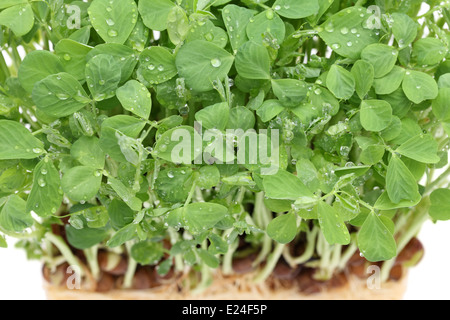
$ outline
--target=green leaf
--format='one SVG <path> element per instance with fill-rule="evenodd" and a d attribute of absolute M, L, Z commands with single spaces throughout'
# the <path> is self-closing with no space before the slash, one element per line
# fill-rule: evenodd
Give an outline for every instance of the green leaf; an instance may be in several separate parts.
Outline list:
<path fill-rule="evenodd" d="M 274 13 L 272 9 L 268 9 L 268 10 L 257 15 L 251 19 L 247 26 L 247 35 L 250 40 L 259 43 L 263 41 L 265 34 L 270 34 L 277 42 L 277 44 L 281 45 L 285 38 L 286 34 L 286 30 L 285 25 L 283 21 L 278 14 Z"/>
<path fill-rule="evenodd" d="M 285 107 L 289 108 L 293 108 L 297 107 L 304 101 L 307 95 L 308 89 L 306 82 L 292 79 L 280 79 L 278 80 L 272 80 L 272 88 L 275 95 Z"/>
<path fill-rule="evenodd" d="M 378 30 L 374 28 L 366 28 L 364 27 L 371 17 L 372 13 L 368 13 L 363 8 L 351 7 L 337 13 L 331 17 L 323 24 L 318 29 L 319 35 L 326 43 L 330 47 L 341 56 L 355 60 L 360 58 L 362 50 L 371 44 L 378 42 L 379 36 L 376 34 Z"/>
<path fill-rule="evenodd" d="M 322 231 L 328 243 L 332 245 L 337 244 L 343 245 L 347 245 L 350 243 L 351 239 L 348 229 L 344 222 L 335 209 L 323 201 L 319 201 L 318 207 L 318 211 L 319 223 Z"/>
<path fill-rule="evenodd" d="M 296 200 L 300 197 L 313 197 L 312 192 L 303 184 L 299 178 L 292 174 L 286 171 L 279 170 L 277 174 L 273 175 L 265 176 L 263 184 L 266 195 L 268 198 L 282 200 Z"/>
<path fill-rule="evenodd" d="M 264 122 L 268 122 L 285 110 L 284 106 L 277 100 L 266 100 L 262 105 L 257 111 L 257 114 L 262 121 Z"/>
<path fill-rule="evenodd" d="M 123 115 L 119 115 L 117 116 L 111 117 L 105 120 L 102 124 L 101 130 L 100 145 L 103 151 L 107 153 L 111 158 L 119 162 L 128 162 L 124 156 L 118 143 L 117 132 L 119 132 L 124 135 L 131 138 L 136 139 L 144 128 L 146 124 L 145 122 L 141 120 L 134 117 Z"/>
<path fill-rule="evenodd" d="M 175 64 L 175 58 L 169 50 L 165 48 L 161 47 L 152 47 L 145 50 L 141 53 L 140 58 L 139 57 L 140 62 L 138 70 L 138 77 L 142 82 L 147 84 L 152 85 L 163 83 L 173 78 L 178 73 L 177 68 Z"/>
<path fill-rule="evenodd" d="M 94 0 L 88 10 L 89 17 L 93 27 L 103 40 L 107 43 L 112 43 L 123 44 L 127 40 L 134 28 L 137 22 L 137 6 L 134 0 Z"/>
<path fill-rule="evenodd" d="M 437 155 L 438 149 L 438 144 L 436 140 L 432 136 L 428 134 L 422 134 L 412 138 L 401 145 L 396 151 L 398 153 L 409 158 L 423 163 L 432 164 L 438 163 L 440 161 L 440 157 Z"/>
<path fill-rule="evenodd" d="M 166 132 L 160 137 L 155 146 L 153 154 L 155 156 L 170 162 L 177 163 L 190 164 L 196 157 L 196 155 L 201 153 L 201 146 L 195 146 L 195 141 L 201 141 L 200 137 L 195 138 L 195 135 L 198 135 L 192 127 L 188 126 L 182 126 L 180 127 L 174 128 Z"/>
<path fill-rule="evenodd" d="M 132 210 L 136 211 L 140 211 L 142 208 L 142 201 L 139 199 L 135 197 L 135 193 L 129 188 L 126 187 L 120 180 L 110 177 L 108 179 L 108 183 L 118 195 Z"/>
<path fill-rule="evenodd" d="M 131 249 L 131 256 L 135 261 L 144 266 L 149 265 L 156 265 L 163 256 L 164 254 L 164 249 L 162 243 L 158 243 L 145 241 L 146 242 L 141 242 L 134 245 Z"/>
<path fill-rule="evenodd" d="M 157 194 L 163 202 L 172 203 L 184 203 L 188 196 L 193 184 L 192 173 L 192 169 L 182 168 L 173 168 L 171 169 L 164 170 L 159 173 L 154 187 Z"/>
<path fill-rule="evenodd" d="M 105 165 L 105 153 L 100 149 L 99 139 L 95 137 L 91 137 L 83 136 L 72 145 L 71 152 L 72 157 L 85 166 L 89 166 L 98 169 L 103 169 Z"/>
<path fill-rule="evenodd" d="M 228 37 L 226 31 L 220 27 L 216 27 L 213 22 L 208 20 L 203 24 L 198 24 L 191 25 L 191 32 L 189 32 L 185 42 L 190 42 L 198 40 L 205 40 L 210 42 L 224 49 L 228 43 Z"/>
<path fill-rule="evenodd" d="M 368 131 L 378 132 L 383 130 L 388 127 L 392 120 L 392 109 L 389 103 L 385 101 L 381 100 L 366 100 L 362 102 L 361 107 L 360 117 L 362 126 Z"/>
<path fill-rule="evenodd" d="M 296 166 L 298 178 L 313 192 L 317 191 L 320 187 L 319 177 L 319 173 L 317 169 L 313 163 L 310 160 L 302 158 L 297 160 Z"/>
<path fill-rule="evenodd" d="M 5 236 L 0 235 L 0 248 L 7 248 L 8 246 L 5 238 L 3 237 Z"/>
<path fill-rule="evenodd" d="M 135 212 L 125 203 L 117 199 L 113 199 L 111 203 L 108 208 L 108 212 L 111 223 L 114 230 L 119 230 L 130 224 L 134 221 Z"/>
<path fill-rule="evenodd" d="M 414 177 L 410 171 L 399 157 L 394 154 L 389 163 L 386 179 L 387 186 L 387 190 L 389 197 L 393 202 L 397 204 L 404 200 L 413 201 L 418 198 L 419 192 L 418 185 Z"/>
<path fill-rule="evenodd" d="M 263 44 L 252 42 L 247 42 L 240 47 L 236 56 L 235 66 L 239 74 L 243 77 L 249 79 L 258 79 L 267 80 L 271 79 L 270 70 L 270 58 L 268 52 L 266 48 Z"/>
<path fill-rule="evenodd" d="M 86 61 L 90 61 L 94 57 L 98 55 L 106 54 L 113 57 L 115 60 L 115 65 L 120 69 L 121 77 L 120 83 L 122 84 L 128 80 L 132 75 L 137 64 L 136 54 L 131 48 L 124 45 L 111 43 L 98 45 L 89 52 L 86 57 Z"/>
<path fill-rule="evenodd" d="M 10 7 L 4 10 L 0 14 L 0 24 L 7 27 L 12 30 L 17 37 L 24 36 L 33 29 L 34 23 L 34 15 L 33 10 L 30 4 L 18 4 L 18 5 Z"/>
<path fill-rule="evenodd" d="M 401 85 L 404 79 L 405 75 L 405 69 L 398 66 L 395 66 L 389 74 L 384 77 L 375 80 L 374 83 L 375 92 L 379 95 L 387 95 L 392 93 L 396 91 Z"/>
<path fill-rule="evenodd" d="M 168 16 L 171 11 L 176 5 L 173 1 L 169 0 L 140 0 L 139 3 L 139 11 L 143 19 L 145 25 L 152 30 L 162 31 L 167 30 Z"/>
<path fill-rule="evenodd" d="M 102 174 L 96 168 L 85 166 L 79 166 L 71 169 L 66 172 L 62 179 L 62 188 L 65 193 L 71 200 L 76 201 L 86 201 L 90 200 L 96 196 L 100 188 L 101 183 L 102 179 Z"/>
<path fill-rule="evenodd" d="M 245 107 L 238 106 L 230 110 L 230 114 L 227 126 L 227 129 L 233 129 L 237 130 L 241 129 L 245 131 L 249 130 L 254 128 L 256 120 L 253 112 Z"/>
<path fill-rule="evenodd" d="M 59 172 L 55 167 L 52 161 L 46 158 L 35 167 L 33 175 L 33 186 L 27 201 L 26 210 L 29 212 L 33 211 L 42 217 L 47 217 L 53 214 L 55 214 L 60 207 L 63 199 L 63 195 L 61 187 L 61 180 Z"/>
<path fill-rule="evenodd" d="M 438 97 L 434 100 L 432 106 L 434 115 L 441 121 L 446 122 L 450 122 L 450 88 L 441 88 L 439 91 Z"/>
<path fill-rule="evenodd" d="M 126 226 L 121 229 L 111 237 L 111 239 L 107 242 L 107 246 L 111 248 L 116 248 L 137 237 L 137 225 L 133 224 L 131 224 Z"/>
<path fill-rule="evenodd" d="M 254 15 L 254 11 L 249 9 L 232 4 L 225 7 L 222 12 L 223 20 L 228 33 L 231 45 L 235 53 L 248 39 L 246 29 L 250 21 Z"/>
<path fill-rule="evenodd" d="M 178 6 L 172 8 L 167 17 L 167 30 L 170 41 L 175 45 L 181 44 L 186 38 L 188 34 L 189 30 L 189 20 L 184 9 Z"/>
<path fill-rule="evenodd" d="M 10 7 L 21 4 L 27 4 L 28 1 L 26 0 L 1 0 L 0 3 L 0 9 L 4 9 Z"/>
<path fill-rule="evenodd" d="M 420 39 L 414 43 L 412 55 L 415 60 L 420 67 L 426 67 L 435 65 L 440 63 L 446 56 L 448 52 L 448 49 L 442 41 L 438 39 L 434 38 L 423 38 L 425 39 Z"/>
<path fill-rule="evenodd" d="M 415 104 L 419 104 L 426 100 L 430 100 L 434 99 L 438 96 L 439 90 L 436 82 L 431 76 L 427 74 L 422 72 L 409 70 L 406 74 L 405 78 L 403 82 L 403 88 L 404 92 L 410 101 L 414 102 Z"/>
<path fill-rule="evenodd" d="M 373 145 L 364 149 L 360 156 L 360 161 L 367 165 L 374 165 L 380 162 L 382 159 L 385 153 L 385 147 L 380 145 Z"/>
<path fill-rule="evenodd" d="M 228 103 L 224 102 L 207 107 L 201 110 L 196 113 L 195 117 L 198 122 L 201 122 L 203 127 L 208 130 L 212 129 L 225 130 L 227 126 L 230 112 L 230 109 Z"/>
<path fill-rule="evenodd" d="M 202 233 L 203 232 L 214 227 L 218 223 L 225 218 L 228 213 L 228 209 L 221 205 L 213 203 L 195 203 L 185 206 L 183 212 L 183 219 L 190 232 L 194 234 Z"/>
<path fill-rule="evenodd" d="M 429 210 L 429 213 L 433 220 L 446 221 L 450 220 L 450 201 L 449 203 L 450 195 L 450 189 L 437 189 L 431 194 L 430 198 L 431 202 L 431 206 Z"/>
<path fill-rule="evenodd" d="M 276 0 L 272 8 L 275 12 L 284 17 L 290 19 L 299 19 L 308 17 L 314 15 L 318 13 L 320 8 L 318 0 Z"/>
<path fill-rule="evenodd" d="M 198 187 L 205 189 L 210 189 L 220 184 L 220 173 L 219 169 L 215 166 L 203 166 L 199 171 L 200 174 L 197 180 L 197 183 Z"/>
<path fill-rule="evenodd" d="M 394 12 L 396 13 L 392 13 L 392 17 L 393 21 L 392 30 L 395 38 L 401 49 L 408 46 L 416 39 L 418 31 L 418 24 L 406 14 L 402 13 Z"/>
<path fill-rule="evenodd" d="M 22 86 L 28 93 L 32 93 L 34 87 L 36 83 L 44 79 L 50 75 L 60 73 L 65 71 L 63 66 L 59 58 L 55 55 L 47 51 L 41 51 L 33 51 L 26 55 L 19 68 L 18 74 L 19 80 Z"/>
<path fill-rule="evenodd" d="M 121 69 L 117 61 L 113 56 L 106 54 L 100 54 L 91 58 L 86 66 L 86 81 L 95 101 L 101 101 L 113 97 L 118 87 L 121 80 Z"/>
<path fill-rule="evenodd" d="M 74 113 L 85 107 L 90 101 L 90 100 L 80 83 L 71 75 L 67 73 L 58 73 L 60 74 L 51 75 L 37 83 L 34 88 L 32 94 L 32 98 L 36 105 L 36 107 L 48 115 L 57 118 L 65 117 Z"/>
<path fill-rule="evenodd" d="M 0 160 L 19 159 L 33 159 L 38 157 L 45 153 L 44 146 L 42 142 L 36 138 L 22 125 L 18 122 L 6 120 L 0 120 Z"/>
<path fill-rule="evenodd" d="M 86 45 L 75 41 L 70 39 L 63 39 L 57 43 L 55 47 L 55 54 L 59 57 L 62 64 L 64 68 L 68 73 L 72 75 L 79 81 L 83 81 L 85 78 L 85 71 L 86 57 L 88 53 L 92 50 L 92 47 Z"/>
<path fill-rule="evenodd" d="M 100 229 L 105 227 L 109 221 L 109 217 L 108 212 L 105 207 L 101 206 L 94 206 L 80 212 L 83 215 L 87 222 L 87 226 L 90 228 Z"/>
<path fill-rule="evenodd" d="M 369 214 L 358 235 L 358 244 L 361 252 L 368 261 L 372 262 L 387 261 L 397 256 L 397 246 L 394 238 L 390 231 L 378 216 L 373 212 Z"/>
<path fill-rule="evenodd" d="M 397 49 L 387 45 L 381 44 L 373 44 L 368 46 L 362 51 L 361 56 L 362 59 L 372 64 L 374 68 L 375 72 L 375 78 L 380 78 L 385 76 L 391 72 L 397 61 L 398 57 L 398 53 Z"/>
<path fill-rule="evenodd" d="M 203 249 L 198 249 L 197 252 L 200 258 L 205 264 L 211 268 L 218 268 L 220 263 L 220 260 L 214 255 L 207 251 Z"/>
<path fill-rule="evenodd" d="M 374 70 L 373 66 L 369 63 L 363 60 L 358 60 L 353 66 L 351 72 L 355 80 L 355 84 L 356 92 L 361 100 L 367 95 L 371 88 L 374 82 Z"/>
<path fill-rule="evenodd" d="M 267 227 L 267 232 L 268 236 L 279 243 L 284 244 L 292 242 L 295 238 L 297 234 L 297 224 L 295 212 L 279 216 L 271 221 Z"/>
<path fill-rule="evenodd" d="M 403 200 L 398 203 L 394 203 L 389 197 L 388 193 L 384 192 L 378 199 L 375 204 L 374 206 L 377 210 L 381 210 L 384 211 L 397 209 L 404 208 L 409 208 L 414 207 L 419 204 L 419 203 L 422 199 L 421 195 L 417 194 L 415 199 L 413 200 Z"/>
<path fill-rule="evenodd" d="M 336 98 L 348 100 L 352 97 L 354 93 L 356 88 L 356 84 L 355 79 L 352 73 L 341 67 L 337 65 L 333 65 L 330 70 L 327 76 L 327 86 L 329 90 L 333 93 Z"/>
<path fill-rule="evenodd" d="M 200 92 L 204 92 L 212 90 L 214 88 L 212 82 L 218 79 L 221 81 L 227 76 L 234 62 L 234 57 L 223 49 L 207 41 L 198 40 L 185 44 L 178 53 L 176 59 L 176 65 L 180 76 L 185 78 L 187 85 L 194 90 Z"/>
<path fill-rule="evenodd" d="M 131 80 L 123 86 L 118 89 L 116 93 L 117 97 L 121 103 L 124 109 L 144 119 L 148 119 L 150 115 L 152 106 L 152 101 L 150 93 L 144 85 L 139 82 L 135 80 Z"/>
<path fill-rule="evenodd" d="M 85 250 L 93 247 L 104 241 L 108 236 L 108 231 L 101 229 L 93 229 L 89 228 L 77 229 L 69 225 L 65 226 L 66 231 L 67 239 L 70 245 L 77 249 L 81 250 Z"/>
<path fill-rule="evenodd" d="M 0 226 L 7 231 L 14 232 L 21 232 L 33 225 L 34 221 L 30 213 L 26 209 L 26 202 L 17 195 L 13 195 L 9 197 L 0 213 Z"/>

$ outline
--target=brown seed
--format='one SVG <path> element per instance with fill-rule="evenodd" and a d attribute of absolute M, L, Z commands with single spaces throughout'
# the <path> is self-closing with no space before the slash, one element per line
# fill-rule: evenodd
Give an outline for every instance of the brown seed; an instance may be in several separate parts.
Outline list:
<path fill-rule="evenodd" d="M 108 292 L 114 289 L 115 285 L 115 278 L 111 275 L 106 273 L 102 273 L 100 280 L 97 283 L 96 291 L 99 292 Z"/>
<path fill-rule="evenodd" d="M 253 263 L 256 257 L 255 255 L 251 255 L 244 258 L 236 259 L 233 260 L 233 269 L 236 274 L 243 274 L 248 273 L 254 270 Z"/>
<path fill-rule="evenodd" d="M 152 287 L 152 281 L 151 276 L 145 268 L 139 268 L 136 272 L 134 277 L 133 282 L 132 288 L 136 290 L 143 290 L 148 289 Z"/>
<path fill-rule="evenodd" d="M 416 238 L 413 238 L 408 244 L 405 248 L 399 255 L 396 261 L 396 265 L 403 265 L 408 267 L 412 267 L 418 264 L 422 259 L 424 255 L 425 251 L 422 243 Z"/>
<path fill-rule="evenodd" d="M 120 276 L 125 274 L 128 268 L 128 263 L 126 258 L 122 256 L 112 252 L 100 251 L 98 257 L 99 265 L 101 270 L 115 276 Z"/>
<path fill-rule="evenodd" d="M 273 272 L 273 276 L 278 279 L 283 280 L 292 280 L 296 278 L 300 272 L 301 268 L 302 267 L 291 268 L 286 262 L 282 261 L 280 261 L 275 268 Z"/>
<path fill-rule="evenodd" d="M 300 292 L 304 293 L 309 295 L 319 293 L 323 290 L 325 283 L 317 281 L 318 280 L 313 279 L 314 271 L 315 273 L 314 269 L 304 269 L 297 278 L 297 282 L 299 287 Z"/>
<path fill-rule="evenodd" d="M 390 280 L 395 281 L 400 281 L 403 277 L 403 266 L 401 265 L 397 265 L 393 267 L 390 273 Z"/>

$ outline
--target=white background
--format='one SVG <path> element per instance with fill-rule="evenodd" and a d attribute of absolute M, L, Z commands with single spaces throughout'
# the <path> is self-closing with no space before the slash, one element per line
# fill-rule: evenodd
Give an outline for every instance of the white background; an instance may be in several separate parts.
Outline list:
<path fill-rule="evenodd" d="M 425 257 L 421 264 L 410 271 L 408 291 L 405 298 L 413 300 L 450 300 L 450 252 L 449 248 L 450 240 L 450 222 L 441 222 L 436 225 L 429 222 L 423 227 L 420 237 L 427 251 Z M 41 264 L 35 260 L 31 262 L 26 260 L 25 253 L 18 249 L 11 248 L 7 249 L 0 249 L 0 300 L 10 300 L 23 299 L 28 300 L 45 299 L 45 295 L 42 288 L 41 271 Z"/>

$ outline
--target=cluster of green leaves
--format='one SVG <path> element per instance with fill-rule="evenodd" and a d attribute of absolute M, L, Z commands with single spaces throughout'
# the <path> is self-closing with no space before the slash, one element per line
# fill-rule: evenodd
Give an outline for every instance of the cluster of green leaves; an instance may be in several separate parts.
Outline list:
<path fill-rule="evenodd" d="M 446 174 L 435 180 L 432 173 L 447 166 L 450 123 L 449 5 L 431 0 L 432 11 L 419 18 L 422 1 L 359 1 L 355 7 L 353 1 L 291 0 L 138 0 L 48 1 L 0 0 L 0 44 L 13 63 L 0 62 L 0 231 L 7 235 L 23 236 L 28 229 L 38 230 L 37 242 L 62 215 L 71 215 L 66 227 L 68 243 L 82 251 L 100 245 L 112 248 L 131 243 L 130 255 L 141 264 L 157 265 L 161 275 L 168 272 L 174 261 L 192 266 L 219 267 L 222 255 L 232 255 L 239 236 L 243 236 L 257 251 L 269 237 L 280 244 L 288 244 L 315 224 L 331 246 L 356 243 L 368 261 L 392 260 L 397 254 L 396 236 L 403 233 L 395 224 L 422 202 L 434 220 L 450 220 L 449 192 Z M 262 163 L 247 165 L 198 164 L 194 161 L 199 152 L 211 150 L 208 142 L 184 156 L 192 165 L 173 163 L 170 155 L 180 144 L 170 138 L 175 131 L 183 128 L 193 137 L 199 134 L 193 123 L 201 120 L 204 129 L 218 130 L 227 139 L 226 129 L 275 129 L 280 131 L 278 173 L 264 176 Z M 79 29 L 68 23 L 79 10 Z M 368 8 L 376 4 L 384 15 L 380 16 Z M 166 239 L 172 242 L 170 250 L 162 244 Z M 27 52 L 22 60 L 18 47 Z M 0 234 L 0 246 L 7 245 Z M 437 20 L 432 12 L 441 13 Z"/>

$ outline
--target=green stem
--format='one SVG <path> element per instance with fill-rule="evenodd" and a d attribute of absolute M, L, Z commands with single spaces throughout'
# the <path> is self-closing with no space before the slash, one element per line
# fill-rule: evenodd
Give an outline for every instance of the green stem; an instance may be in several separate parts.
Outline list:
<path fill-rule="evenodd" d="M 129 254 L 128 255 L 128 268 L 126 273 L 125 276 L 123 285 L 124 289 L 129 289 L 132 287 L 133 283 L 134 276 L 138 265 L 136 261 L 132 258 L 130 253 L 131 251 L 131 245 L 130 243 L 126 243 L 127 250 Z"/>
<path fill-rule="evenodd" d="M 227 252 L 224 256 L 223 258 L 223 262 L 222 271 L 224 275 L 229 275 L 233 273 L 233 257 L 239 245 L 239 241 L 240 240 L 236 239 L 233 244 L 230 244 Z M 224 238 L 226 239 L 228 235 L 230 235 L 233 229 L 229 229 L 224 232 Z"/>
<path fill-rule="evenodd" d="M 173 228 L 169 228 L 168 230 L 170 238 L 171 244 L 174 245 L 177 243 L 180 237 L 179 233 L 174 230 Z M 182 272 L 184 268 L 184 264 L 181 256 L 179 255 L 178 255 L 174 257 L 175 261 L 175 270 L 178 272 Z"/>
<path fill-rule="evenodd" d="M 185 206 L 189 205 L 191 202 L 196 190 L 197 184 L 197 183 L 195 180 L 192 186 L 187 199 L 184 205 Z"/>
<path fill-rule="evenodd" d="M 284 244 L 277 243 L 273 252 L 269 257 L 265 266 L 261 272 L 259 273 L 255 279 L 255 283 L 259 283 L 263 282 L 268 278 L 275 268 L 281 256 L 286 245 Z"/>
<path fill-rule="evenodd" d="M 436 187 L 440 186 L 441 183 L 446 181 L 448 180 L 448 176 L 450 176 L 450 166 L 445 172 L 440 175 L 437 179 L 426 187 L 425 192 L 425 196 L 431 193 Z"/>
<path fill-rule="evenodd" d="M 53 233 L 49 232 L 45 235 L 45 238 L 58 248 L 58 249 L 62 255 L 71 266 L 75 266 L 77 267 L 80 274 L 79 275 L 81 278 L 84 274 L 84 273 L 81 262 L 79 260 L 72 252 L 71 250 L 62 237 L 54 235 Z"/>
<path fill-rule="evenodd" d="M 358 249 L 358 245 L 357 247 L 356 243 L 352 243 L 345 251 L 342 255 L 341 259 L 338 265 L 338 269 L 341 270 L 345 269 L 345 268 L 350 260 L 357 251 Z"/>
<path fill-rule="evenodd" d="M 421 203 L 415 208 L 415 212 L 413 212 L 413 216 L 410 224 L 409 224 L 404 228 L 405 230 L 400 236 L 397 241 L 398 253 L 401 253 L 412 239 L 418 235 L 423 225 L 429 218 L 428 211 L 430 204 L 429 198 L 424 198 Z M 381 276 L 382 281 L 385 282 L 389 280 L 390 272 L 395 264 L 396 260 L 395 258 L 385 262 L 382 267 Z"/>
<path fill-rule="evenodd" d="M 92 247 L 92 248 L 84 250 L 85 255 L 91 272 L 94 279 L 99 280 L 100 276 L 100 268 L 98 262 L 98 246 L 97 246 Z"/>
<path fill-rule="evenodd" d="M 285 249 L 283 255 L 285 259 L 289 264 L 291 267 L 295 267 L 299 265 L 303 264 L 309 261 L 313 256 L 315 252 L 316 244 L 316 239 L 319 232 L 319 228 L 315 226 L 314 226 L 312 230 L 307 233 L 307 246 L 304 253 L 300 256 L 296 258 L 294 258 L 290 255 L 289 250 L 288 248 Z"/>

